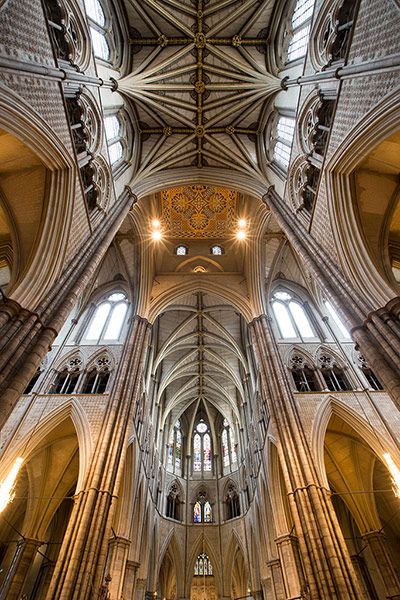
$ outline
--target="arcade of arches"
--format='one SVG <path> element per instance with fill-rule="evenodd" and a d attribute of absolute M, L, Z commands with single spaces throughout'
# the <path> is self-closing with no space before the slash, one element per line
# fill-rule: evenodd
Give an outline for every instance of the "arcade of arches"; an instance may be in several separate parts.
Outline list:
<path fill-rule="evenodd" d="M 400 600 L 400 43 L 400 5 L 398 0 L 28 0 L 0 0 L 0 600 Z"/>

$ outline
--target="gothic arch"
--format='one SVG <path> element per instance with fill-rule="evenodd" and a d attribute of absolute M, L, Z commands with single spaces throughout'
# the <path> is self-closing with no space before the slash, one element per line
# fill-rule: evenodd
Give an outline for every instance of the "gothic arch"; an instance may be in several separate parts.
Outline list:
<path fill-rule="evenodd" d="M 55 281 L 65 261 L 68 239 L 75 200 L 75 189 L 76 177 L 74 161 L 69 151 L 46 121 L 12 90 L 0 83 L 0 127 L 27 146 L 40 160 L 46 170 L 48 177 L 46 184 L 46 209 L 41 220 L 41 229 L 29 262 L 19 275 L 11 293 L 11 297 L 28 308 L 34 308 L 45 295 Z M 44 265 L 42 257 L 46 257 Z"/>
<path fill-rule="evenodd" d="M 47 436 L 66 419 L 70 418 L 74 426 L 77 436 L 79 451 L 79 473 L 76 491 L 83 489 L 84 479 L 89 466 L 93 450 L 92 436 L 88 419 L 84 410 L 77 398 L 71 398 L 61 406 L 52 411 L 40 420 L 34 427 L 29 429 L 17 442 L 6 449 L 2 463 L 2 473 L 6 474 L 17 457 L 23 454 L 23 458 L 29 457 L 40 444 L 43 439 Z"/>
<path fill-rule="evenodd" d="M 197 539 L 193 544 L 191 553 L 187 561 L 187 577 L 185 595 L 186 598 L 190 598 L 190 591 L 192 580 L 194 576 L 194 568 L 197 557 L 203 552 L 207 554 L 211 562 L 215 579 L 217 591 L 217 596 L 219 597 L 223 596 L 221 570 L 220 563 L 218 559 L 218 554 L 214 552 L 213 545 L 208 539 L 207 535 L 205 532 L 204 537 L 200 534 Z"/>
<path fill-rule="evenodd" d="M 152 302 L 146 311 L 148 320 L 153 323 L 159 314 L 163 312 L 170 305 L 185 295 L 199 291 L 208 292 L 221 298 L 221 300 L 234 307 L 242 314 L 245 319 L 249 322 L 254 318 L 253 311 L 245 295 L 237 292 L 232 288 L 227 288 L 220 284 L 214 281 L 210 281 L 203 279 L 200 273 L 196 288 L 193 280 L 185 282 L 171 289 L 167 289 L 159 294 Z"/>
<path fill-rule="evenodd" d="M 326 172 L 329 215 L 341 259 L 341 265 L 345 274 L 365 298 L 372 310 L 385 305 L 395 294 L 393 286 L 383 275 L 370 253 L 360 227 L 358 212 L 354 205 L 351 175 L 369 152 L 389 136 L 398 130 L 400 117 L 400 92 L 398 88 L 388 94 L 359 121 L 335 152 L 326 167 Z M 364 293 L 368 289 L 368 296 Z"/>
<path fill-rule="evenodd" d="M 310 439 L 311 441 L 310 445 L 321 480 L 324 486 L 329 490 L 329 484 L 326 475 L 324 459 L 324 445 L 326 433 L 330 419 L 333 415 L 337 415 L 357 433 L 366 443 L 371 449 L 374 454 L 381 460 L 383 452 L 389 452 L 397 464 L 400 464 L 400 458 L 398 449 L 392 440 L 386 436 L 379 436 L 378 432 L 352 409 L 334 396 L 330 396 L 322 401 L 315 415 L 312 426 Z"/>

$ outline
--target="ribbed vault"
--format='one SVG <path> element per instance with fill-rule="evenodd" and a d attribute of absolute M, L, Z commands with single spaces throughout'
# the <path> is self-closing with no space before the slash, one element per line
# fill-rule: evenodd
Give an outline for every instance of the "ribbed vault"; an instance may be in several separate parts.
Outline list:
<path fill-rule="evenodd" d="M 163 425 L 171 413 L 174 421 L 194 403 L 214 406 L 218 411 L 229 419 L 240 420 L 239 407 L 245 400 L 246 393 L 243 381 L 248 371 L 247 362 L 242 348 L 241 331 L 241 317 L 228 305 L 222 305 L 215 297 L 199 292 L 186 298 L 186 302 L 173 306 L 158 319 L 158 342 L 152 370 L 157 382 L 157 389 L 154 396 L 156 403 L 163 407 Z"/>
<path fill-rule="evenodd" d="M 141 162 L 134 180 L 141 180 L 159 171 L 179 167 L 201 167 L 227 168 L 255 178 L 263 176 L 256 150 L 257 135 L 261 133 L 261 112 L 265 101 L 280 88 L 280 80 L 269 73 L 265 64 L 267 36 L 274 0 L 187 0 L 180 2 L 173 0 L 130 0 L 127 9 L 131 30 L 131 43 L 133 50 L 133 68 L 130 74 L 118 82 L 118 90 L 132 98 L 137 111 L 142 143 Z"/>

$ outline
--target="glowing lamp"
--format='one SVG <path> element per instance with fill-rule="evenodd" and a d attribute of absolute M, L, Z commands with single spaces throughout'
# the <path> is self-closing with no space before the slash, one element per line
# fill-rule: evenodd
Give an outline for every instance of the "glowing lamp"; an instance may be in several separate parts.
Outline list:
<path fill-rule="evenodd" d="M 240 230 L 236 232 L 236 236 L 238 240 L 242 240 L 246 239 L 246 232 L 242 230 Z"/>
<path fill-rule="evenodd" d="M 154 230 L 152 233 L 152 239 L 156 241 L 161 240 L 162 236 L 162 234 L 160 230 Z"/>

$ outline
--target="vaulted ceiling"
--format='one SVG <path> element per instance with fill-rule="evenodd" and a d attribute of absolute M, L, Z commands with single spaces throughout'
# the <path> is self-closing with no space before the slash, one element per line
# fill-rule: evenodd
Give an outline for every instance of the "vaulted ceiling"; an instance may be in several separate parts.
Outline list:
<path fill-rule="evenodd" d="M 267 71 L 265 57 L 268 29 L 275 0 L 128 0 L 126 5 L 130 26 L 133 66 L 132 72 L 118 82 L 118 90 L 133 99 L 138 116 L 142 145 L 141 159 L 135 179 L 142 179 L 166 169 L 188 167 L 229 169 L 258 179 L 263 177 L 263 168 L 257 150 L 257 137 L 261 135 L 263 127 L 262 116 L 263 107 L 272 94 L 281 89 L 280 80 Z"/>
<path fill-rule="evenodd" d="M 206 406 L 214 407 L 230 420 L 239 420 L 239 407 L 245 400 L 246 393 L 243 382 L 243 377 L 248 371 L 247 361 L 242 346 L 240 318 L 231 306 L 224 304 L 216 297 L 198 292 L 181 299 L 179 305 L 173 305 L 159 318 L 157 349 L 152 369 L 157 376 L 157 389 L 154 400 L 158 403 L 163 402 L 163 422 L 167 419 L 171 412 L 174 421 L 193 404 L 197 407 L 200 401 Z"/>

